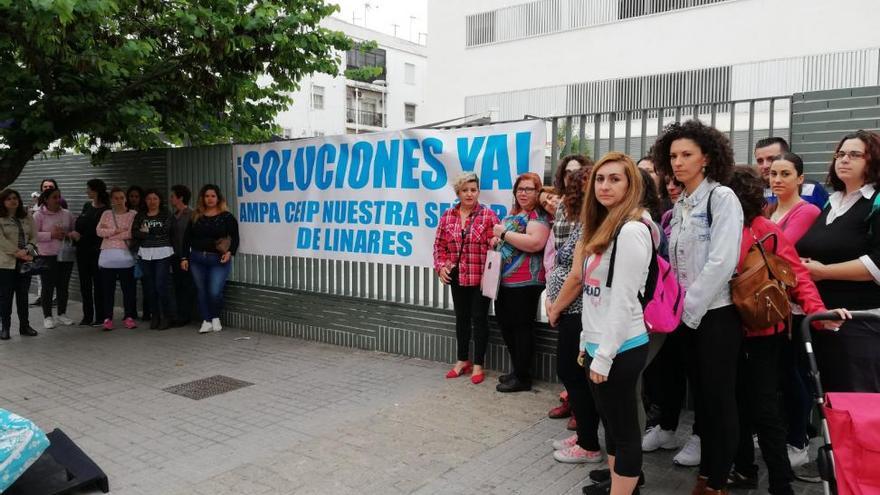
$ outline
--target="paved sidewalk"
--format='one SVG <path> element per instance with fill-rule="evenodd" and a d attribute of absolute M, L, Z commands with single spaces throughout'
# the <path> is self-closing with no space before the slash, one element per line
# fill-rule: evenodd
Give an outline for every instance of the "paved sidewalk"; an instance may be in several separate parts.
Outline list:
<path fill-rule="evenodd" d="M 0 343 L 0 405 L 37 422 L 44 429 L 62 428 L 108 473 L 113 494 L 379 494 L 400 493 L 579 494 L 589 467 L 560 464 L 552 459 L 551 439 L 565 437 L 564 420 L 549 420 L 544 414 L 555 402 L 559 386 L 542 383 L 534 392 L 506 395 L 494 392 L 496 372 L 480 385 L 473 385 L 466 379 L 444 380 L 448 365 L 231 329 L 199 336 L 194 327 L 158 332 L 144 329 L 107 331 L 75 326 L 43 330 L 41 316 L 35 307 L 30 318 L 41 336 L 23 339 L 13 330 L 13 340 Z M 647 494 L 688 493 L 695 471 L 671 466 L 673 451 L 646 455 Z M 165 392 L 163 388 L 219 374 L 254 383 L 247 387 L 198 401 Z M 821 493 L 821 486 L 797 484 L 797 493 Z M 72 317 L 81 314 L 75 303 L 69 312 Z"/>

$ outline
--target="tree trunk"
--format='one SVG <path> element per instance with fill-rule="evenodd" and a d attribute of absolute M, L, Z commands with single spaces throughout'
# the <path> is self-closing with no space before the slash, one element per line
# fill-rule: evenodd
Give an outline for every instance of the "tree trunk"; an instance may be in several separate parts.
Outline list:
<path fill-rule="evenodd" d="M 26 164 L 40 151 L 32 147 L 26 147 L 24 148 L 13 148 L 4 150 L 4 153 L 0 153 L 0 190 L 8 188 L 18 177 Z"/>

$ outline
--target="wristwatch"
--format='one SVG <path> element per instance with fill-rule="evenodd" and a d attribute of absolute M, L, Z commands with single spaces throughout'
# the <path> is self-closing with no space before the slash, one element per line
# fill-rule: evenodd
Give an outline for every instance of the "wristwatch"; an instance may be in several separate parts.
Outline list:
<path fill-rule="evenodd" d="M 504 231 L 500 236 L 500 238 L 502 241 L 505 240 L 505 237 L 508 231 Z"/>

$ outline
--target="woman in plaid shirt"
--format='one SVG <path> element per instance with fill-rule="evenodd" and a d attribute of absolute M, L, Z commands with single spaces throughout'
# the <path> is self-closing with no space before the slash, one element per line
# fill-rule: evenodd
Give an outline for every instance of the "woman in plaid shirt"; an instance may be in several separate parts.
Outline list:
<path fill-rule="evenodd" d="M 434 268 L 443 283 L 450 285 L 456 317 L 457 361 L 454 367 L 446 374 L 446 378 L 455 378 L 472 370 L 471 383 L 478 384 L 484 380 L 483 367 L 488 340 L 488 309 L 490 300 L 482 295 L 480 285 L 487 251 L 493 236 L 492 227 L 500 221 L 495 213 L 488 207 L 479 203 L 479 180 L 475 173 L 463 173 L 452 184 L 459 199 L 458 203 L 443 213 L 438 226 L 434 244 Z M 472 326 L 475 346 L 473 364 L 468 360 L 469 348 Z"/>

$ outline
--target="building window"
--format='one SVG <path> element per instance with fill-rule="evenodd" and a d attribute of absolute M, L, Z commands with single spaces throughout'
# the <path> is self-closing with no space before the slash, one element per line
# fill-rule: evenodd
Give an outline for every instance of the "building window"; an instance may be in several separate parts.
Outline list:
<path fill-rule="evenodd" d="M 366 82 L 371 82 L 378 79 L 387 79 L 386 74 L 386 50 L 378 48 L 369 51 L 363 50 L 358 46 L 356 46 L 346 52 L 346 78 Z"/>
<path fill-rule="evenodd" d="M 407 84 L 414 85 L 416 77 L 415 76 L 415 65 L 410 63 L 405 63 L 405 83 Z"/>
<path fill-rule="evenodd" d="M 324 92 L 325 88 L 322 86 L 312 86 L 312 109 L 324 109 Z"/>
<path fill-rule="evenodd" d="M 416 119 L 416 104 L 405 104 L 405 123 L 415 123 Z"/>

